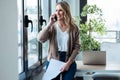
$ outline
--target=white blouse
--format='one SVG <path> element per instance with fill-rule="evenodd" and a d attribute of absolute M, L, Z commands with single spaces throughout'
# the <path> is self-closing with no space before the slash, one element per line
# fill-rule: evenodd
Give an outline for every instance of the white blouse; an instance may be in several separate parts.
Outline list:
<path fill-rule="evenodd" d="M 60 28 L 58 24 L 57 24 L 56 28 L 57 34 L 57 39 L 58 47 L 58 51 L 67 51 L 68 47 L 68 44 L 67 46 L 68 43 L 69 34 L 68 36 L 68 30 L 67 30 L 63 32 Z"/>

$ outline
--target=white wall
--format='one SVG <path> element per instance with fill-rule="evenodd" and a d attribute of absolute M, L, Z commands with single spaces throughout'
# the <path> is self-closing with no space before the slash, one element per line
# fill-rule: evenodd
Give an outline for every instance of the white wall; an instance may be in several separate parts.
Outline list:
<path fill-rule="evenodd" d="M 18 54 L 17 49 L 17 0 L 0 0 L 0 80 L 18 80 L 18 73 L 17 58 L 17 52 Z"/>

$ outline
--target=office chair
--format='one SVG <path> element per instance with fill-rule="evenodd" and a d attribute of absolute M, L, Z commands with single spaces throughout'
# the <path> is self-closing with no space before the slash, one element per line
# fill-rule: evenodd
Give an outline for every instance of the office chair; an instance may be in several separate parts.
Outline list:
<path fill-rule="evenodd" d="M 92 78 L 94 79 L 92 80 L 120 80 L 120 74 L 116 74 L 112 73 L 114 74 L 110 73 L 100 73 L 98 74 L 93 74 Z"/>

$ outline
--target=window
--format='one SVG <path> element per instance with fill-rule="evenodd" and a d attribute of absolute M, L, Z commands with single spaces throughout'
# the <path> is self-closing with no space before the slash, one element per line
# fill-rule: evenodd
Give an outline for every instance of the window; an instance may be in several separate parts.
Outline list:
<path fill-rule="evenodd" d="M 88 4 L 95 4 L 100 8 L 102 9 L 103 13 L 103 17 L 104 17 L 106 21 L 106 25 L 107 31 L 105 35 L 103 36 L 98 36 L 100 37 L 96 36 L 96 38 L 103 42 L 105 41 L 106 43 L 106 41 L 109 42 L 118 42 L 120 37 L 118 36 L 119 34 L 120 26 L 119 28 L 120 24 L 120 15 L 119 17 L 120 11 L 119 12 L 120 7 L 119 4 L 119 0 L 114 1 L 112 0 L 108 0 L 110 1 L 106 0 L 105 1 L 103 0 L 88 0 Z"/>

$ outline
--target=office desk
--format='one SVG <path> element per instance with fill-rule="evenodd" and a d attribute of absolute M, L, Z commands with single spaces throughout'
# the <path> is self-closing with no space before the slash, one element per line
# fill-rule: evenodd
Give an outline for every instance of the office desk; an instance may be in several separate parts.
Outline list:
<path fill-rule="evenodd" d="M 83 61 L 76 61 L 77 65 L 77 72 L 109 72 L 120 73 L 120 63 L 119 63 L 113 62 L 115 63 L 111 62 L 107 62 L 106 65 L 85 65 L 81 62 Z"/>

